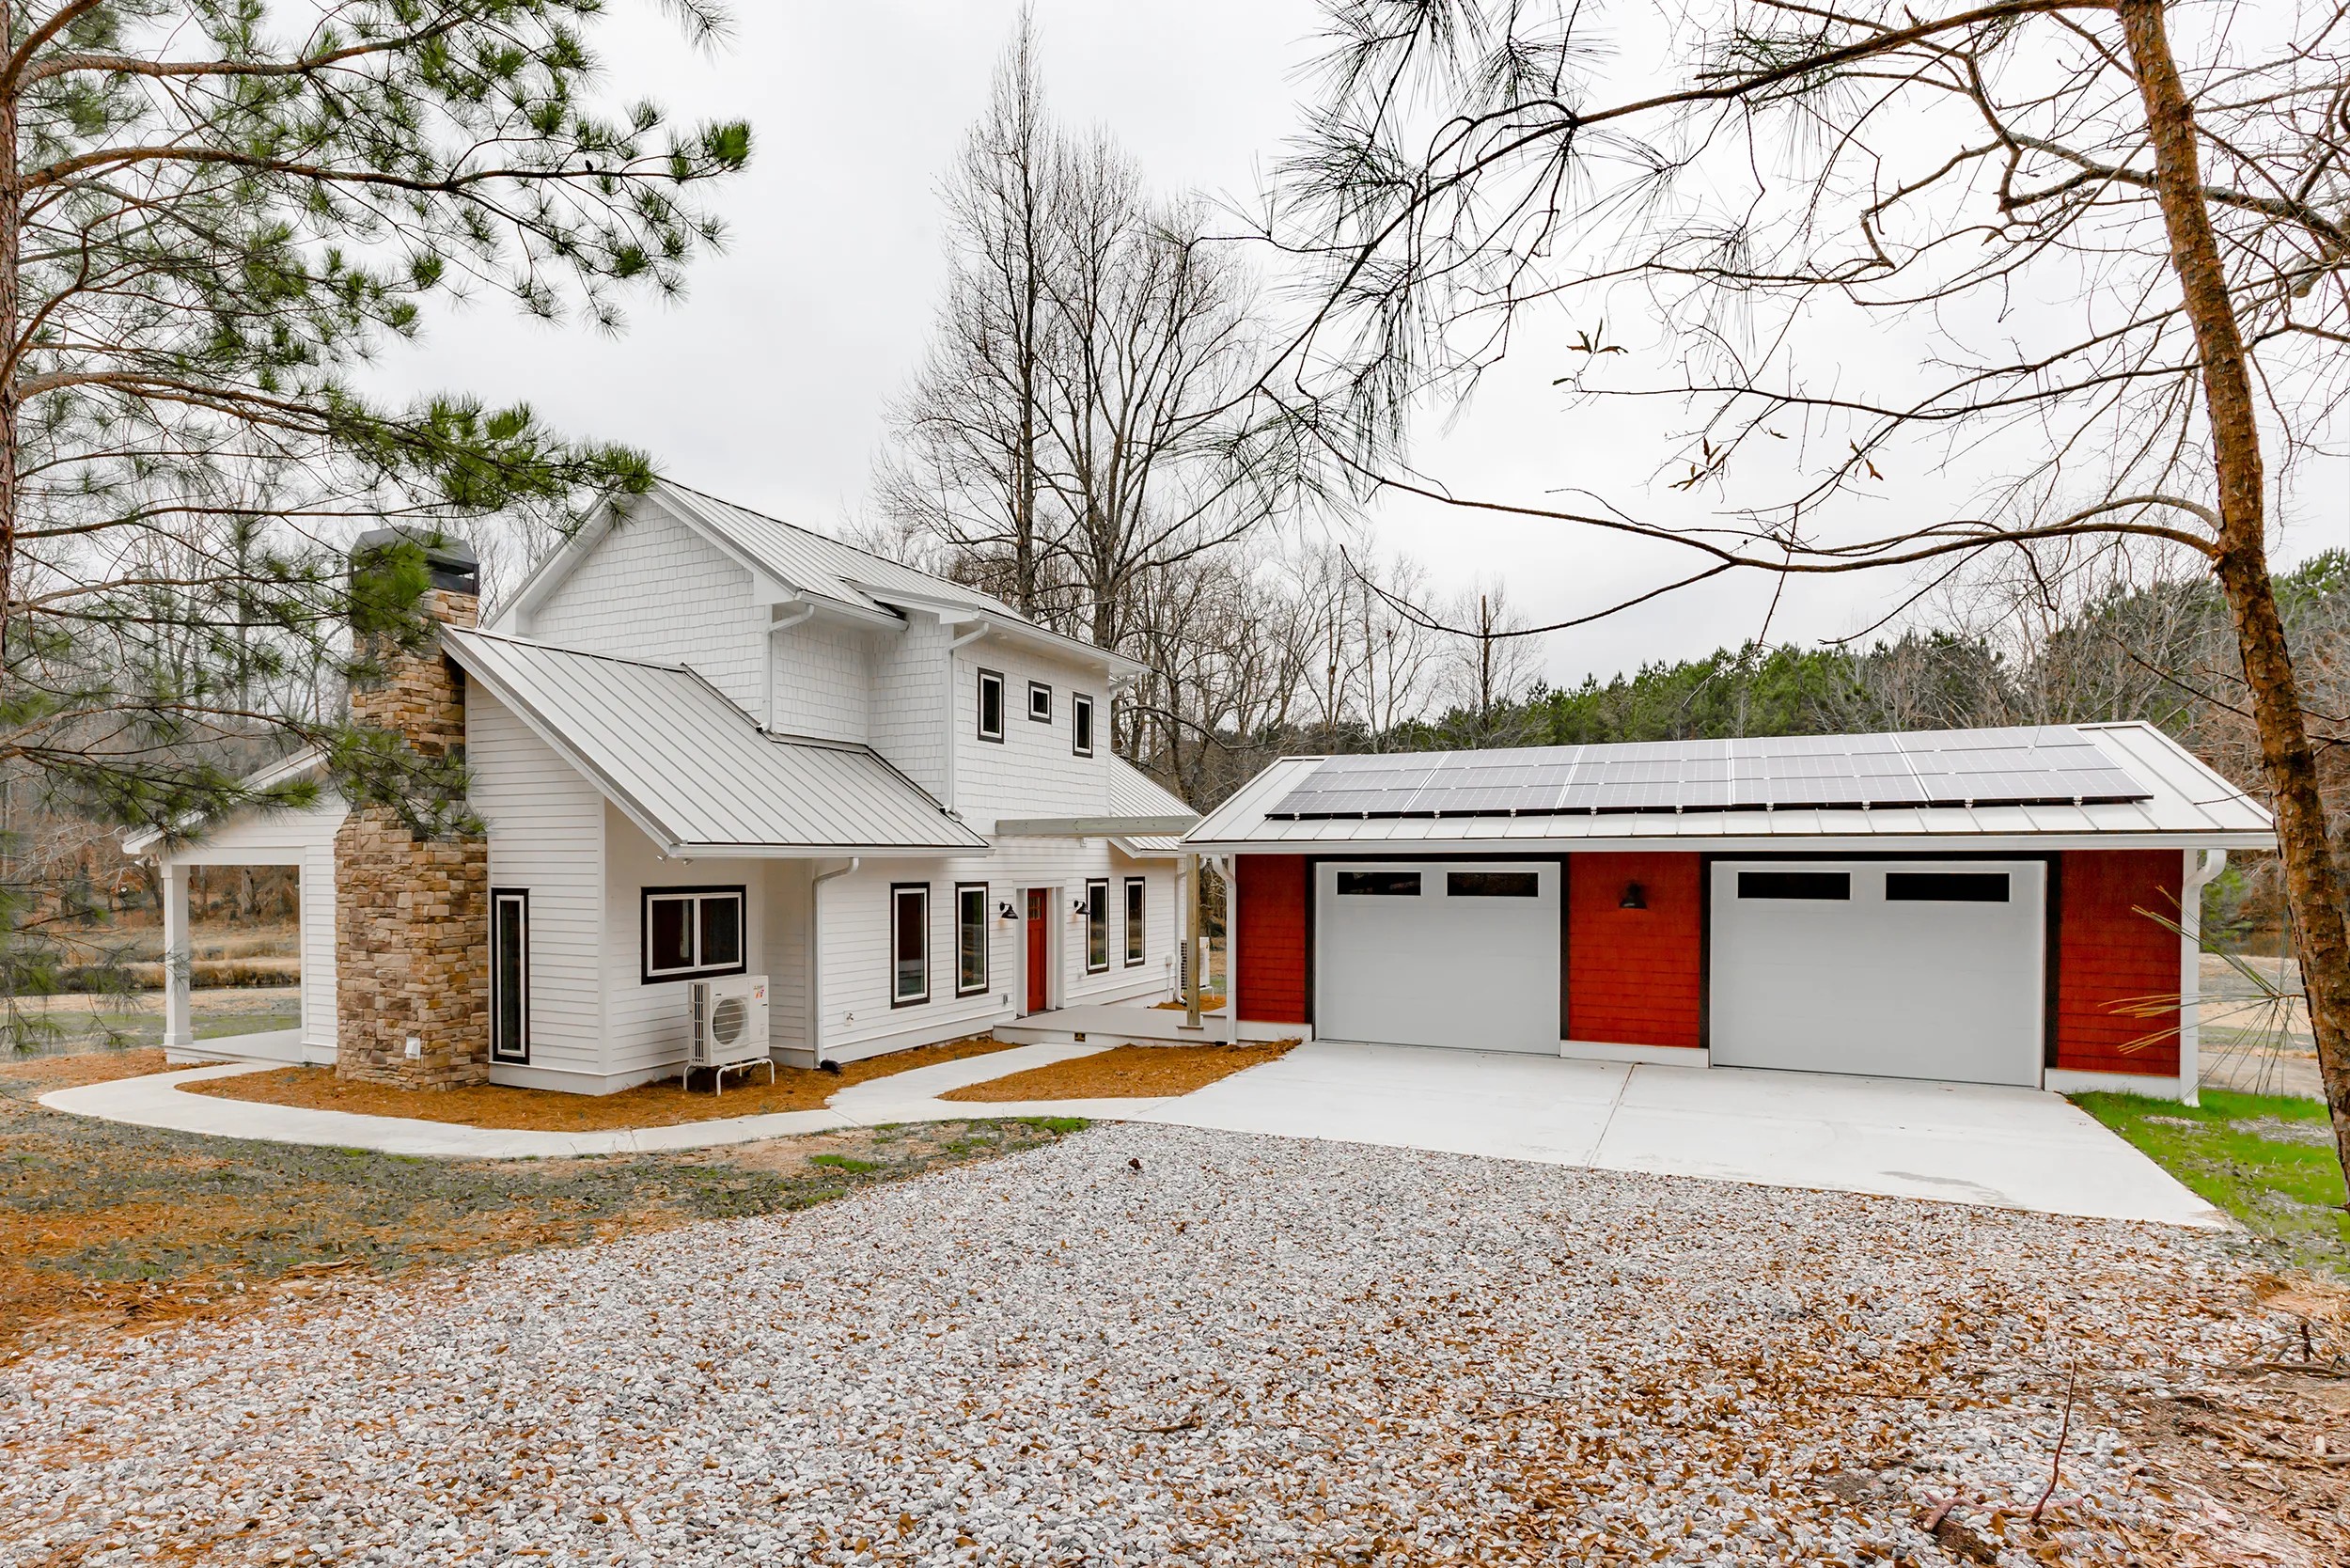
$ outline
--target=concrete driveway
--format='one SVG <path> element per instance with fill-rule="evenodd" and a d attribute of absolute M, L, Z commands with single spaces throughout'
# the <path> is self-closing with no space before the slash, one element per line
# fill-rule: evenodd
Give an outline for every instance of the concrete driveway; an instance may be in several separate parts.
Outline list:
<path fill-rule="evenodd" d="M 2061 1096 L 2032 1090 L 1780 1072 L 1597 1063 L 1523 1055 L 1319 1043 L 1130 1118 L 1196 1127 L 1313 1137 L 1612 1169 L 1947 1200 L 2060 1215 L 2223 1228 L 2232 1222 Z"/>

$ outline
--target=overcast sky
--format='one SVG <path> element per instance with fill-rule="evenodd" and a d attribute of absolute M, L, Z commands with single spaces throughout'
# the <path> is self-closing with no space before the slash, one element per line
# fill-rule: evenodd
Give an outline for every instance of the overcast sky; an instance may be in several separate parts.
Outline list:
<path fill-rule="evenodd" d="M 752 170 L 711 197 L 731 227 L 728 253 L 697 264 L 682 306 L 639 305 L 621 337 L 528 322 L 492 304 L 432 319 L 419 346 L 398 350 L 383 369 L 397 384 L 526 400 L 559 429 L 647 448 L 669 477 L 793 521 L 836 530 L 860 508 L 886 400 L 920 355 L 942 274 L 936 184 L 981 102 L 1015 10 L 1013 0 L 860 0 L 846 6 L 737 0 L 735 38 L 716 55 L 696 54 L 649 5 L 622 8 L 597 39 L 618 89 L 656 97 L 680 119 L 745 117 L 756 135 Z M 1246 198 L 1296 125 L 1320 13 L 1316 0 L 1042 0 L 1037 7 L 1048 95 L 1065 119 L 1109 128 L 1162 186 Z M 1652 478 L 1617 455 L 1654 446 L 1617 415 L 1566 414 L 1548 381 L 1566 368 L 1536 350 L 1519 356 L 1419 458 L 1456 491 L 1528 498 L 1586 483 L 1636 501 Z M 1567 618 L 1660 580 L 1656 557 L 1538 523 L 1476 520 L 1449 510 L 1386 506 L 1369 521 L 1381 548 L 1415 556 L 1446 590 L 1494 579 L 1532 623 Z M 1700 653 L 1762 631 L 1772 585 L 1761 580 L 1690 591 L 1614 621 L 1542 639 L 1541 665 L 1555 682 Z M 1875 620 L 1906 586 L 1887 576 L 1788 592 L 1768 621 L 1774 639 L 1843 635 Z M 2319 497 L 2288 537 L 2288 556 L 2350 542 L 2350 495 Z"/>

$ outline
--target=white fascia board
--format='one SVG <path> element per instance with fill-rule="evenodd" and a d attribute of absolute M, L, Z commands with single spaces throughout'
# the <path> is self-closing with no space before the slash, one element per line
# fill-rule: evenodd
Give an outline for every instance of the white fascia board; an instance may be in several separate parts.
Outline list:
<path fill-rule="evenodd" d="M 1081 662 L 1102 666 L 1114 680 L 1135 681 L 1147 673 L 1145 666 L 1124 655 L 1023 620 L 1010 611 L 895 588 L 885 588 L 857 582 L 853 586 L 881 601 L 927 611 L 948 624 L 983 624 L 992 634 L 1046 648 Z"/>
<path fill-rule="evenodd" d="M 1418 857 L 1505 853 L 1534 856 L 1577 853 L 1684 853 L 1724 855 L 1790 854 L 1823 856 L 1897 854 L 1922 855 L 1991 852 L 2025 855 L 2062 850 L 2206 849 L 2274 850 L 2274 835 L 2246 832 L 2150 832 L 2036 835 L 1950 834 L 1853 837 L 1772 836 L 1714 838 L 1659 836 L 1598 838 L 1472 837 L 1435 839 L 1368 837 L 1358 838 L 1184 839 L 1184 851 L 1204 854 L 1373 855 Z"/>
<path fill-rule="evenodd" d="M 664 846 L 663 853 L 670 859 L 722 858 L 772 859 L 820 859 L 846 857 L 913 859 L 970 858 L 994 853 L 983 841 L 978 844 L 889 845 L 787 845 L 697 842 Z"/>

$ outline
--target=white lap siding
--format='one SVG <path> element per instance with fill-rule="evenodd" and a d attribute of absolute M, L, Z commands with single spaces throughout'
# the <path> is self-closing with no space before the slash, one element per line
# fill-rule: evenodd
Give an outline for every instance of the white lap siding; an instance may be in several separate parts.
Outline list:
<path fill-rule="evenodd" d="M 765 973 L 770 977 L 770 1043 L 777 1050 L 805 1050 L 807 1038 L 807 938 L 811 863 L 804 860 L 775 860 L 764 863 L 763 949 Z"/>
<path fill-rule="evenodd" d="M 951 732 L 956 749 L 955 808 L 965 823 L 982 834 L 991 834 L 997 819 L 1099 816 L 1108 813 L 1109 691 L 1101 669 L 1041 658 L 991 636 L 954 654 L 956 706 Z M 1006 682 L 1004 737 L 1000 742 L 982 740 L 978 733 L 978 673 L 982 667 L 1003 673 Z M 1081 758 L 1073 753 L 1073 696 L 1086 695 L 1093 700 L 1093 756 Z M 1049 723 L 1029 718 L 1029 687 L 1033 681 L 1050 688 L 1053 705 Z"/>
<path fill-rule="evenodd" d="M 615 1087 L 675 1074 L 686 1057 L 690 1043 L 689 980 L 682 979 L 644 983 L 642 966 L 642 894 L 646 888 L 741 886 L 744 890 L 745 951 L 756 959 L 768 955 L 766 875 L 775 863 L 763 860 L 712 858 L 683 861 L 665 859 L 647 837 L 615 808 L 605 807 L 605 930 L 603 963 L 607 986 L 605 1071 L 615 1076 Z M 776 1027 L 776 1009 L 771 992 L 770 1024 Z"/>
<path fill-rule="evenodd" d="M 602 870 L 605 808 L 600 792 L 478 683 L 467 694 L 467 758 L 475 780 L 469 799 L 489 828 L 490 886 L 494 889 L 524 889 L 529 894 L 529 1064 L 493 1064 L 492 1081 L 593 1090 L 610 1070 L 604 1058 Z"/>
<path fill-rule="evenodd" d="M 822 884 L 822 1049 L 826 1058 L 845 1061 L 979 1033 L 1020 1015 L 1025 983 L 1025 921 L 997 917 L 1003 904 L 1023 912 L 1026 888 L 1053 888 L 1049 911 L 1059 981 L 1057 1005 L 1160 999 L 1174 994 L 1174 879 L 1171 865 L 1134 861 L 1114 853 L 1103 840 L 999 839 L 994 855 L 923 861 L 867 860 L 858 870 Z M 897 883 L 922 883 L 930 888 L 929 1000 L 891 1006 L 890 887 Z M 968 997 L 956 996 L 955 888 L 958 882 L 987 885 L 989 971 L 987 990 Z M 1087 923 L 1074 910 L 1090 877 L 1109 881 L 1109 968 L 1099 975 L 1086 973 Z M 1147 939 L 1143 963 L 1130 967 L 1123 963 L 1123 884 L 1128 875 L 1145 876 Z"/>

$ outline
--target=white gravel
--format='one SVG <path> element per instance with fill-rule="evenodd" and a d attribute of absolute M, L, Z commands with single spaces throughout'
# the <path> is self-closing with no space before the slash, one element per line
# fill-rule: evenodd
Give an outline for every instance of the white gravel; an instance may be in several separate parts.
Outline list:
<path fill-rule="evenodd" d="M 1132 1124 L 1098 1128 L 1030 1153 L 881 1187 L 793 1217 L 729 1223 L 478 1267 L 418 1288 L 383 1288 L 22 1362 L 0 1372 L 0 1562 L 302 1561 L 1087 1563 L 1956 1561 L 1916 1528 L 1923 1506 L 1960 1494 L 1959 1519 L 2058 1559 L 2015 1518 L 2046 1485 L 2068 1363 L 2079 1357 L 2083 1389 L 2051 1518 L 2062 1562 L 2123 1562 L 2131 1534 L 2168 1532 L 2107 1419 L 2115 1394 L 2243 1351 L 2255 1328 L 2211 1242 L 2135 1226 Z"/>

